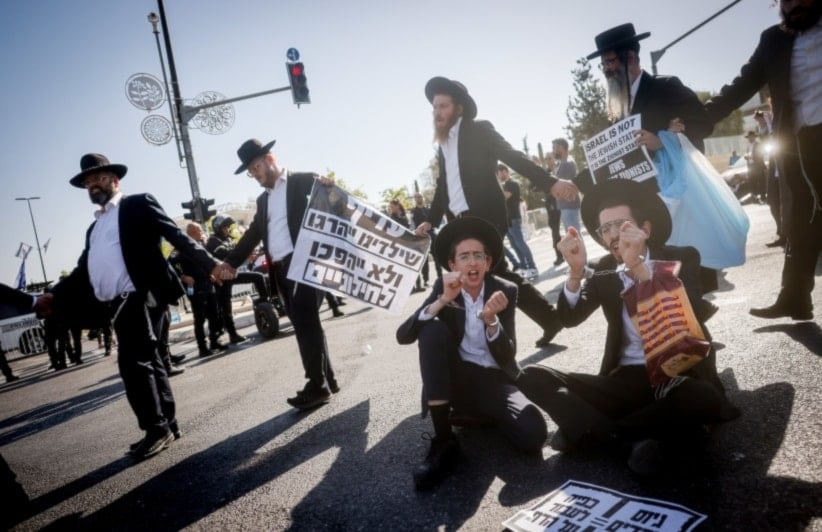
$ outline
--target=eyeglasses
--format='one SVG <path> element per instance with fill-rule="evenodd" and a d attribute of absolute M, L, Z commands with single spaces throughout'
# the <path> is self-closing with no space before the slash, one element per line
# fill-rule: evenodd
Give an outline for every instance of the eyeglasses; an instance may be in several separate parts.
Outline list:
<path fill-rule="evenodd" d="M 601 71 L 604 71 L 612 66 L 616 65 L 619 61 L 619 59 L 615 57 L 616 58 L 604 59 L 603 60 L 598 66 Z"/>
<path fill-rule="evenodd" d="M 610 221 L 603 224 L 594 231 L 603 239 L 606 235 L 610 233 L 612 229 L 616 229 L 618 232 L 619 228 L 626 222 L 631 220 L 621 219 L 617 219 Z"/>
<path fill-rule="evenodd" d="M 85 188 L 87 188 L 92 185 L 102 182 L 110 176 L 104 173 L 99 173 L 97 174 L 93 174 L 87 175 L 84 179 L 82 183 Z"/>
<path fill-rule="evenodd" d="M 464 252 L 466 253 L 461 253 L 455 257 L 455 261 L 459 263 L 465 264 L 473 262 L 483 262 L 487 259 L 488 255 L 483 252 Z"/>

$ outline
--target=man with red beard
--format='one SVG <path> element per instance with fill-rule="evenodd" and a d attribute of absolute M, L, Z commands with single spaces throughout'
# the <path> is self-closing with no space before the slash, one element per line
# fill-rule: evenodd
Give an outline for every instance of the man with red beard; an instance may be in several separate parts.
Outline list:
<path fill-rule="evenodd" d="M 748 100 L 765 85 L 769 87 L 773 109 L 773 134 L 779 147 L 775 157 L 780 178 L 787 186 L 782 189 L 790 194 L 790 206 L 783 221 L 787 243 L 781 289 L 775 303 L 768 307 L 751 309 L 750 314 L 763 318 L 789 317 L 795 320 L 811 320 L 813 315 L 812 295 L 816 266 L 822 245 L 822 129 L 822 48 L 822 0 L 780 0 L 781 23 L 764 30 L 753 54 L 738 76 L 705 104 L 711 122 L 717 122 Z"/>
<path fill-rule="evenodd" d="M 541 449 L 547 435 L 545 421 L 538 409 L 519 390 L 515 382 L 522 372 L 516 359 L 515 310 L 517 286 L 491 274 L 494 264 L 503 259 L 502 237 L 491 224 L 477 217 L 463 217 L 447 224 L 437 236 L 433 251 L 435 258 L 447 271 L 436 281 L 428 298 L 397 330 L 396 337 L 400 345 L 418 342 L 424 405 L 431 413 L 435 434 L 426 460 L 415 469 L 413 477 L 416 488 L 422 490 L 433 488 L 446 477 L 459 458 L 459 445 L 451 427 L 450 411 L 452 404 L 461 414 L 487 418 L 522 451 L 535 453 Z"/>
<path fill-rule="evenodd" d="M 557 197 L 572 199 L 578 190 L 570 181 L 557 179 L 514 148 L 497 133 L 490 121 L 476 120 L 477 106 L 465 87 L 459 82 L 442 77 L 434 77 L 426 83 L 425 95 L 433 107 L 435 138 L 439 146 L 437 158 L 439 170 L 434 197 L 431 204 L 428 220 L 415 228 L 418 235 L 426 234 L 446 216 L 450 219 L 466 216 L 479 217 L 491 223 L 500 234 L 505 234 L 508 226 L 505 198 L 496 178 L 497 165 L 501 161 L 545 192 Z M 517 307 L 542 327 L 543 335 L 536 343 L 537 347 L 546 347 L 561 328 L 556 317 L 555 309 L 528 281 L 507 269 L 506 261 L 498 261 L 494 273 L 517 284 L 519 291 Z"/>

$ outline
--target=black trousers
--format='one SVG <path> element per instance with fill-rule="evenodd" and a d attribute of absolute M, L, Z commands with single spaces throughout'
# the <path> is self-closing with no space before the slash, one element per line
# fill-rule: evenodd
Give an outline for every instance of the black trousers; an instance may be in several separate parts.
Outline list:
<path fill-rule="evenodd" d="M 813 290 L 816 265 L 822 244 L 822 210 L 814 210 L 814 193 L 820 203 L 822 200 L 822 124 L 814 126 L 801 128 L 797 135 L 798 153 L 785 154 L 785 178 L 791 193 L 791 204 L 787 222 L 789 225 L 785 264 L 782 277 L 782 289 L 778 299 L 789 305 L 804 308 L 812 308 L 811 294 Z"/>
<path fill-rule="evenodd" d="M 143 430 L 156 433 L 167 431 L 169 422 L 176 421 L 175 403 L 165 366 L 158 345 L 166 317 L 166 307 L 148 307 L 136 293 L 132 293 L 124 300 L 116 300 L 110 304 L 114 328 L 117 334 L 119 345 L 118 363 L 120 374 L 123 380 L 128 401 L 137 418 L 139 427 Z"/>
<path fill-rule="evenodd" d="M 450 329 L 441 321 L 434 319 L 426 323 L 421 329 L 418 340 L 420 366 L 425 401 L 446 400 L 462 413 L 487 417 L 493 420 L 497 428 L 519 449 L 528 452 L 540 450 L 547 436 L 546 423 L 540 411 L 525 396 L 511 379 L 501 369 L 487 368 L 462 360 L 459 354 L 457 341 Z"/>
<path fill-rule="evenodd" d="M 550 329 L 556 326 L 559 319 L 556 310 L 548 301 L 529 281 L 517 274 L 509 270 L 505 260 L 499 260 L 493 272 L 495 275 L 517 284 L 518 288 L 517 308 L 521 310 L 544 330 Z"/>
<path fill-rule="evenodd" d="M 291 258 L 290 254 L 286 259 L 272 263 L 269 267 L 269 271 L 272 278 L 272 286 L 276 286 L 280 292 L 281 299 L 294 329 L 306 378 L 316 387 L 325 387 L 331 383 L 336 382 L 328 351 L 326 339 L 320 320 L 319 309 L 325 292 L 304 284 L 296 283 L 286 277 Z"/>
<path fill-rule="evenodd" d="M 204 324 L 207 319 L 209 332 L 208 335 L 210 343 L 215 343 L 222 327 L 220 320 L 220 316 L 215 290 L 211 287 L 207 290 L 198 290 L 196 287 L 193 295 L 189 296 L 192 308 L 194 332 L 196 341 L 199 349 L 203 350 L 207 348 L 205 329 Z"/>
<path fill-rule="evenodd" d="M 689 378 L 669 392 L 664 398 L 656 400 L 644 366 L 624 366 L 608 376 L 576 373 L 566 373 L 539 365 L 533 365 L 526 368 L 517 383 L 525 395 L 544 410 L 564 432 L 569 442 L 574 443 L 589 435 L 596 436 L 614 434 L 629 440 L 648 438 L 667 439 L 701 425 L 719 420 L 722 402 L 720 392 L 708 382 L 697 378 Z"/>

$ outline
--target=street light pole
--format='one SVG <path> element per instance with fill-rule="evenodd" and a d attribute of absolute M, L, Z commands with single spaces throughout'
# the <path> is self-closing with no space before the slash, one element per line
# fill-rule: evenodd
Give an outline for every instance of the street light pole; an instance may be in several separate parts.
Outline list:
<path fill-rule="evenodd" d="M 651 51 L 652 74 L 656 76 L 658 74 L 657 69 L 657 63 L 668 49 L 692 33 L 741 1 L 742 0 L 734 0 L 728 5 L 700 23 L 670 43 L 659 50 Z"/>
<path fill-rule="evenodd" d="M 34 231 L 35 239 L 37 247 L 40 262 L 44 279 L 44 288 L 48 287 L 48 282 L 38 235 L 31 205 L 31 200 L 39 200 L 41 197 L 19 197 L 14 200 L 21 201 L 25 201 L 27 202 Z"/>
<path fill-rule="evenodd" d="M 172 120 L 175 124 L 175 132 L 179 127 L 179 138 L 182 145 L 183 153 L 193 200 L 199 203 L 200 192 L 189 135 L 187 123 L 183 116 L 183 107 L 184 107 L 175 66 L 163 0 L 157 0 L 160 21 L 162 28 L 174 100 L 174 105 L 172 111 Z M 157 15 L 151 13 L 149 19 L 156 37 L 156 27 Z M 198 223 L 203 223 L 205 219 L 197 219 Z M 202 218 L 204 213 L 198 213 L 198 218 Z M 163 74 L 165 79 L 165 71 L 163 67 Z M 163 66 L 161 55 L 161 66 Z"/>

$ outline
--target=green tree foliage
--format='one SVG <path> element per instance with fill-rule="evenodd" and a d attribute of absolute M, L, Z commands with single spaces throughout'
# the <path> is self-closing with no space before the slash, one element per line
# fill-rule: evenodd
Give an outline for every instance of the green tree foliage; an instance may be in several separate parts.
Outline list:
<path fill-rule="evenodd" d="M 328 170 L 326 173 L 326 177 L 334 179 L 335 185 L 342 189 L 346 191 L 350 194 L 363 200 L 368 200 L 367 194 L 363 191 L 361 187 L 351 188 L 343 179 L 336 176 L 334 170 Z"/>
<path fill-rule="evenodd" d="M 391 200 L 398 199 L 406 210 L 410 209 L 413 205 L 413 198 L 407 187 L 399 187 L 395 188 L 389 188 L 385 189 L 380 192 L 382 205 L 386 206 Z"/>
<path fill-rule="evenodd" d="M 576 94 L 570 97 L 566 115 L 568 122 L 565 130 L 569 138 L 573 143 L 571 154 L 579 168 L 586 167 L 582 143 L 610 125 L 606 109 L 605 90 L 591 72 L 591 65 L 586 59 L 582 58 L 577 61 L 578 67 L 572 70 L 573 84 Z"/>
<path fill-rule="evenodd" d="M 743 113 L 741 109 L 737 109 L 715 125 L 713 131 L 710 137 L 721 137 L 742 135 L 744 132 Z M 715 95 L 707 91 L 696 91 L 697 95 L 701 102 L 705 102 Z M 685 126 L 687 130 L 687 124 Z"/>

